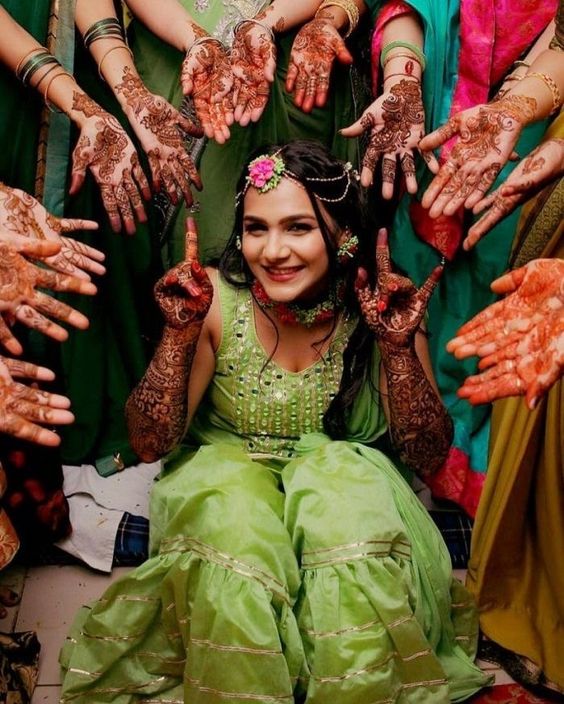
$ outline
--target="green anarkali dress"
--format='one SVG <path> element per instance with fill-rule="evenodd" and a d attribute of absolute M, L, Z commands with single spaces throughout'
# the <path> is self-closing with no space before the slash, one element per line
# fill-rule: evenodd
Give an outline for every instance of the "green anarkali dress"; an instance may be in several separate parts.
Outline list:
<path fill-rule="evenodd" d="M 171 703 L 269 702 L 439 703 L 465 699 L 487 682 L 473 662 L 477 636 L 477 614 L 466 589 L 453 578 L 448 552 L 436 527 L 402 476 L 384 454 L 363 444 L 385 433 L 385 417 L 367 386 L 350 424 L 350 441 L 331 441 L 322 432 L 322 417 L 340 382 L 343 350 L 355 321 L 341 319 L 326 356 L 300 373 L 291 373 L 269 361 L 256 336 L 250 292 L 219 283 L 224 334 L 216 356 L 216 372 L 189 432 L 191 447 L 180 447 L 171 458 L 151 497 L 151 558 L 109 588 L 101 600 L 81 612 L 60 657 L 65 671 L 62 702 Z"/>

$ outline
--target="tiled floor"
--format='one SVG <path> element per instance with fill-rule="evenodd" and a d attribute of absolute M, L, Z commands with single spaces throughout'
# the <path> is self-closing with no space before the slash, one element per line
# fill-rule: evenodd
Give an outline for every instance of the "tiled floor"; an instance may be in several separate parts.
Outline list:
<path fill-rule="evenodd" d="M 60 676 L 58 661 L 58 653 L 67 634 L 74 615 L 80 606 L 99 596 L 110 583 L 126 572 L 129 568 L 116 568 L 111 575 L 100 574 L 81 566 L 48 566 L 25 569 L 21 567 L 10 567 L 0 575 L 0 583 L 7 585 L 22 595 L 20 605 L 9 609 L 6 619 L 0 623 L 0 630 L 15 631 L 36 630 L 41 646 L 40 667 L 38 683 L 31 704 L 59 704 Z M 488 663 L 480 663 L 483 669 L 495 675 L 495 684 L 504 684 L 512 681 L 507 674 Z M 460 579 L 464 580 L 464 570 L 455 570 L 455 575 Z"/>
<path fill-rule="evenodd" d="M 20 605 L 9 609 L 7 618 L 0 626 L 7 631 L 11 630 L 20 631 L 32 630 L 36 632 L 41 643 L 40 666 L 38 682 L 31 704 L 57 704 L 59 700 L 60 685 L 61 681 L 58 662 L 58 653 L 67 634 L 73 618 L 80 606 L 100 596 L 107 586 L 125 572 L 127 568 L 114 569 L 111 575 L 97 573 L 87 568 L 78 566 L 48 566 L 26 569 L 19 567 L 12 567 L 1 574 L 0 582 L 9 586 L 22 595 Z"/>

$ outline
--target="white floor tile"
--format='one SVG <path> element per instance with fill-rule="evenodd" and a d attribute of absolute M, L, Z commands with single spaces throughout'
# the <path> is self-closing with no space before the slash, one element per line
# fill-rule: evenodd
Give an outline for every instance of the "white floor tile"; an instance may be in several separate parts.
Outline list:
<path fill-rule="evenodd" d="M 60 672 L 58 662 L 58 655 L 76 612 L 81 605 L 99 597 L 110 583 L 130 569 L 121 567 L 113 571 L 111 575 L 100 574 L 79 566 L 48 566 L 42 567 L 30 568 L 25 581 L 24 590 L 16 625 L 17 630 L 36 630 L 41 646 L 40 665 L 38 685 L 60 685 Z"/>

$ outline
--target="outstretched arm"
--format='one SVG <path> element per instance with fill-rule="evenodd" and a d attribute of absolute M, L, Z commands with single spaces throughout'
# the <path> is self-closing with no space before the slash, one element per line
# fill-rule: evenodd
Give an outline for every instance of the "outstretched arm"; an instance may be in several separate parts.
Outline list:
<path fill-rule="evenodd" d="M 415 156 L 418 151 L 434 174 L 439 169 L 438 164 L 432 152 L 419 150 L 419 143 L 424 134 L 425 118 L 421 87 L 425 59 L 422 52 L 423 33 L 418 15 L 414 12 L 389 19 L 383 31 L 383 46 L 381 57 L 383 68 L 383 92 L 364 112 L 358 121 L 340 131 L 346 137 L 356 137 L 365 132 L 369 132 L 369 143 L 362 163 L 361 182 L 365 187 L 371 186 L 376 167 L 381 161 L 382 183 L 382 196 L 390 200 L 394 193 L 398 161 L 409 193 L 415 193 L 417 189 Z"/>
<path fill-rule="evenodd" d="M 419 290 L 409 280 L 392 272 L 385 230 L 379 230 L 376 247 L 377 279 L 374 289 L 369 288 L 365 271 L 360 270 L 356 285 L 358 297 L 365 320 L 377 339 L 384 372 L 381 391 L 388 412 L 391 438 L 403 461 L 423 477 L 432 475 L 443 465 L 451 445 L 453 434 L 452 422 L 431 379 L 432 375 L 427 354 L 415 340 L 429 299 L 442 272 L 441 266 L 435 269 Z"/>
<path fill-rule="evenodd" d="M 187 224 L 186 259 L 166 274 L 155 286 L 155 295 L 165 319 L 164 333 L 153 358 L 142 380 L 132 393 L 126 404 L 126 417 L 131 445 L 138 456 L 145 461 L 152 461 L 164 455 L 183 438 L 193 404 L 191 398 L 189 408 L 189 386 L 193 365 L 206 316 L 212 301 L 213 289 L 207 274 L 198 261 L 197 248 L 197 235 L 193 219 L 189 218 Z M 198 365 L 198 376 L 212 378 L 208 367 L 204 372 L 203 365 Z"/>
<path fill-rule="evenodd" d="M 201 130 L 184 117 L 165 99 L 148 91 L 138 74 L 131 53 L 120 33 L 119 27 L 112 0 L 78 0 L 76 8 L 76 23 L 98 66 L 98 70 L 114 93 L 148 157 L 152 178 L 153 189 L 157 191 L 164 187 L 174 204 L 178 203 L 178 193 L 182 194 L 187 205 L 192 206 L 191 184 L 201 189 L 201 183 L 195 167 L 185 150 L 183 132 L 194 135 L 201 135 Z M 140 199 L 131 197 L 132 205 L 142 208 Z"/>

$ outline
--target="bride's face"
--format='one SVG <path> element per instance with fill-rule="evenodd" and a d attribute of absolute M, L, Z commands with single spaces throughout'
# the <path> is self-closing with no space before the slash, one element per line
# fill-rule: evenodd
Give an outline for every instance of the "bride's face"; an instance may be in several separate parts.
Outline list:
<path fill-rule="evenodd" d="M 242 253 L 250 270 L 272 300 L 286 303 L 316 298 L 329 286 L 329 256 L 314 209 L 306 191 L 291 180 L 284 177 L 277 187 L 265 193 L 261 193 L 251 186 L 245 194 L 242 242 Z"/>

